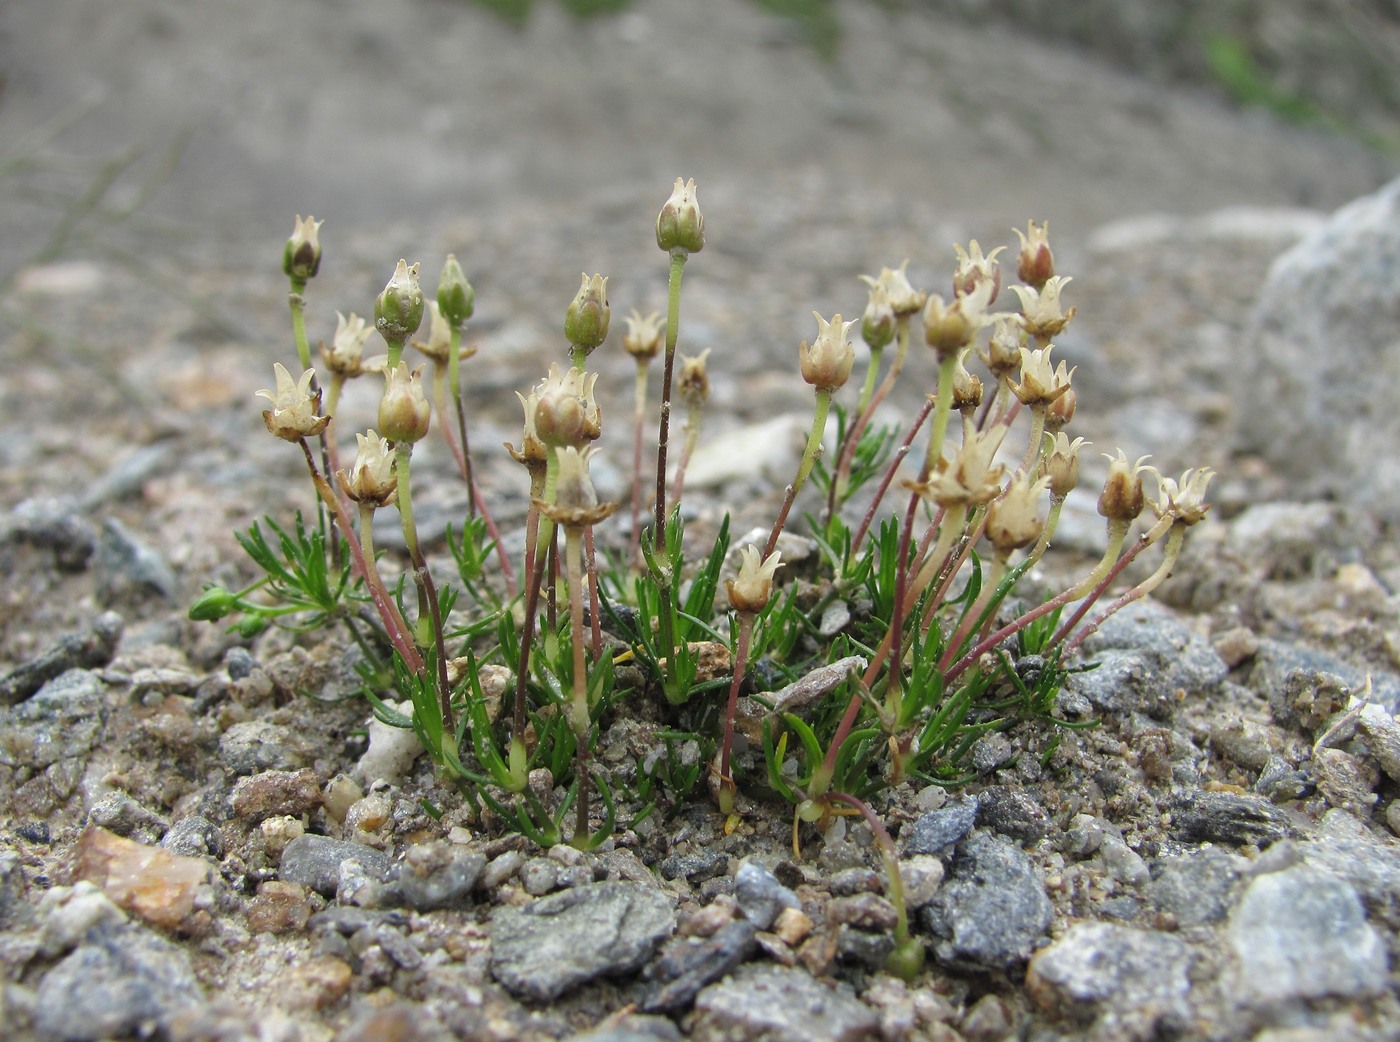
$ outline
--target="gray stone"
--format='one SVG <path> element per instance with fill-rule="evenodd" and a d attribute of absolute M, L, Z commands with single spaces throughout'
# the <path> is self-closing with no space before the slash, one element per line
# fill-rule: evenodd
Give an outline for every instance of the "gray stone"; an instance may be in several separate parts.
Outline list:
<path fill-rule="evenodd" d="M 1388 714 L 1382 717 L 1369 711 L 1362 714 L 1358 721 L 1358 727 L 1365 741 L 1369 756 L 1392 781 L 1400 780 L 1400 724 Z"/>
<path fill-rule="evenodd" d="M 26 898 L 28 883 L 18 855 L 10 851 L 0 852 L 0 930 L 26 924 L 33 919 L 33 910 Z"/>
<path fill-rule="evenodd" d="M 313 834 L 303 834 L 292 839 L 283 850 L 279 874 L 282 881 L 306 886 L 326 896 L 334 895 L 341 883 L 341 864 L 351 860 L 358 861 L 369 878 L 382 882 L 386 879 L 392 866 L 392 859 L 383 852 L 364 845 Z"/>
<path fill-rule="evenodd" d="M 290 728 L 264 720 L 252 720 L 233 724 L 221 736 L 219 742 L 221 759 L 229 771 L 238 776 L 250 775 L 269 770 L 291 771 L 307 766 L 310 761 L 308 742 Z"/>
<path fill-rule="evenodd" d="M 970 832 L 977 820 L 978 800 L 977 796 L 963 796 L 949 801 L 945 806 L 922 815 L 900 834 L 908 854 L 933 854 L 938 853 L 958 842 Z"/>
<path fill-rule="evenodd" d="M 1400 850 L 1381 840 L 1356 817 L 1340 809 L 1331 809 L 1324 815 L 1312 836 L 1313 842 L 1298 845 L 1304 861 L 1344 881 L 1360 895 L 1371 917 L 1378 919 L 1394 929 L 1400 929 Z"/>
<path fill-rule="evenodd" d="M 795 893 L 781 883 L 773 872 L 760 862 L 753 860 L 746 860 L 735 875 L 735 893 L 739 906 L 745 917 L 760 930 L 767 930 L 784 908 L 800 908 L 800 902 Z"/>
<path fill-rule="evenodd" d="M 146 808 L 126 793 L 117 791 L 108 793 L 101 797 L 88 809 L 88 822 L 123 837 L 135 840 L 145 845 L 153 845 L 161 838 L 169 827 L 167 820 Z"/>
<path fill-rule="evenodd" d="M 520 908 L 499 908 L 490 923 L 492 973 L 511 993 L 536 1001 L 549 1001 L 596 977 L 628 973 L 640 968 L 675 927 L 675 914 L 668 899 L 656 889 L 627 882 L 608 882 L 564 891 Z"/>
<path fill-rule="evenodd" d="M 879 1013 L 858 1000 L 846 985 L 831 987 L 802 971 L 769 964 L 747 965 L 725 980 L 704 989 L 697 998 L 691 1034 L 692 1042 L 732 1042 L 741 1039 L 769 1042 L 870 1042 L 879 1037 Z"/>
<path fill-rule="evenodd" d="M 1226 936 L 1235 961 L 1230 980 L 1232 992 L 1245 1004 L 1257 1007 L 1276 1007 L 1329 996 L 1349 998 L 1380 993 L 1386 987 L 1387 959 L 1383 936 L 1367 922 L 1364 908 L 1355 891 L 1338 877 L 1305 865 L 1296 865 L 1281 871 L 1260 875 L 1249 884 L 1230 916 Z"/>
<path fill-rule="evenodd" d="M 1066 687 L 1088 699 L 1099 710 L 1118 713 L 1143 712 L 1157 719 L 1169 718 L 1175 710 L 1180 692 L 1192 695 L 1207 693 L 1219 686 L 1230 671 L 1210 642 L 1180 621 L 1173 613 L 1155 601 L 1147 600 L 1133 603 L 1108 618 L 1096 633 L 1085 640 L 1085 649 L 1098 664 L 1094 669 L 1067 676 Z"/>
<path fill-rule="evenodd" d="M 124 620 L 117 612 L 102 613 L 85 631 L 63 636 L 35 656 L 22 663 L 0 680 L 0 706 L 13 705 L 32 696 L 46 683 L 72 669 L 97 669 L 110 663 L 123 632 Z"/>
<path fill-rule="evenodd" d="M 222 857 L 224 845 L 221 831 L 211 820 L 201 815 L 190 815 L 174 823 L 161 839 L 160 846 L 172 853 L 184 856 L 207 856 L 217 859 Z"/>
<path fill-rule="evenodd" d="M 1172 837 L 1184 843 L 1221 843 L 1233 846 L 1256 845 L 1263 847 L 1291 835 L 1294 831 L 1283 813 L 1262 797 L 1221 792 L 1198 791 L 1185 794 L 1173 804 L 1171 830 Z"/>
<path fill-rule="evenodd" d="M 128 602 L 139 602 L 153 595 L 169 602 L 174 599 L 178 588 L 178 582 L 170 565 L 158 551 L 139 538 L 114 517 L 104 521 L 98 543 L 97 564 L 99 602 L 105 605 L 116 605 Z"/>
<path fill-rule="evenodd" d="M 412 848 L 399 875 L 399 887 L 406 904 L 417 911 L 429 911 L 452 906 L 463 902 L 475 886 L 486 865 L 486 857 L 479 853 L 445 850 L 435 850 L 428 853 L 436 856 L 414 858 L 417 848 Z M 446 847 L 446 844 L 431 844 L 435 848 Z"/>
<path fill-rule="evenodd" d="M 1015 750 L 1010 741 L 1004 734 L 998 731 L 993 731 L 984 735 L 975 742 L 971 750 L 970 757 L 973 766 L 979 774 L 988 774 L 1012 760 L 1015 755 Z"/>
<path fill-rule="evenodd" d="M 1205 848 L 1196 853 L 1161 860 L 1152 865 L 1153 878 L 1147 891 L 1150 898 L 1160 912 L 1170 916 L 1178 926 L 1189 927 L 1222 920 L 1231 905 L 1231 892 L 1243 866 L 1247 863 L 1237 856 L 1216 848 Z"/>
<path fill-rule="evenodd" d="M 1301 798 L 1314 790 L 1315 786 L 1313 780 L 1307 772 L 1297 768 L 1281 757 L 1273 756 L 1265 763 L 1253 787 L 1258 794 L 1277 802 L 1284 802 Z"/>
<path fill-rule="evenodd" d="M 1286 581 L 1317 577 L 1331 571 L 1339 557 L 1353 551 L 1359 542 L 1376 538 L 1374 528 L 1335 503 L 1317 502 L 1271 502 L 1250 505 L 1229 523 L 1226 546 L 1241 558 L 1252 574 L 1262 578 Z"/>
<path fill-rule="evenodd" d="M 1109 829 L 1103 835 L 1098 852 L 1098 857 L 1110 877 L 1116 881 L 1131 886 L 1146 884 L 1150 877 L 1150 870 L 1141 856 L 1128 845 L 1117 829 Z"/>
<path fill-rule="evenodd" d="M 1360 691 L 1369 675 L 1372 683 L 1371 701 L 1381 706 L 1392 715 L 1400 714 L 1400 676 L 1383 671 L 1362 669 L 1332 655 L 1301 644 L 1263 639 L 1255 655 L 1248 682 L 1250 688 L 1267 699 L 1279 722 L 1287 724 L 1296 719 L 1287 705 L 1288 697 L 1285 693 L 1289 674 L 1296 669 L 1335 675 L 1352 691 Z"/>
<path fill-rule="evenodd" d="M 146 1036 L 161 1028 L 176 1012 L 198 1005 L 203 995 L 185 952 L 148 930 L 130 924 L 108 925 L 90 934 L 88 940 L 46 973 L 38 985 L 35 1029 L 40 1038 L 54 1042 L 87 1042 L 131 1035 Z"/>
<path fill-rule="evenodd" d="M 1375 446 L 1400 444 L 1400 415 L 1394 407 L 1393 389 L 1400 381 L 1400 262 L 1400 184 L 1400 180 L 1339 210 L 1325 225 L 1277 259 L 1260 294 L 1249 332 L 1240 345 L 1239 364 L 1226 372 L 1236 374 L 1237 386 L 1224 388 L 1237 405 L 1235 447 L 1260 454 L 1289 474 L 1290 485 L 1311 498 L 1327 496 L 1392 517 L 1400 516 L 1400 455 L 1377 451 Z"/>
<path fill-rule="evenodd" d="M 619 1022 L 613 1023 L 611 1017 L 606 1025 L 572 1036 L 565 1042 L 683 1042 L 683 1037 L 674 1022 L 663 1016 L 633 1014 L 622 1018 Z"/>
<path fill-rule="evenodd" d="M 669 856 L 661 861 L 658 867 L 661 875 L 668 880 L 684 878 L 695 884 L 724 873 L 728 864 L 728 855 L 721 851 L 702 851 Z"/>
<path fill-rule="evenodd" d="M 0 519 L 0 544 L 21 543 L 52 551 L 56 565 L 61 571 L 75 572 L 85 570 L 97 546 L 97 530 L 77 509 L 71 500 L 51 498 L 31 498 L 21 502 Z"/>
<path fill-rule="evenodd" d="M 747 920 L 735 920 L 726 924 L 708 938 L 674 938 L 656 961 L 647 968 L 646 976 L 653 981 L 640 1005 L 644 1011 L 654 1013 L 677 1013 L 689 1008 L 701 989 L 730 973 L 757 952 L 757 925 Z"/>
<path fill-rule="evenodd" d="M 1023 789 L 1006 786 L 993 786 L 979 794 L 977 817 L 978 823 L 1008 837 L 1023 843 L 1033 843 L 1045 837 L 1050 830 L 1050 820 L 1043 808 Z"/>
<path fill-rule="evenodd" d="M 522 886 L 527 894 L 534 896 L 544 896 L 557 888 L 560 867 L 546 857 L 536 857 L 528 860 L 520 869 L 518 875 Z"/>
<path fill-rule="evenodd" d="M 0 765 L 41 770 L 61 760 L 85 758 L 97 744 L 103 734 L 109 713 L 104 699 L 104 686 L 97 674 L 84 670 L 71 670 L 45 684 L 33 697 L 8 711 L 0 711 Z"/>
<path fill-rule="evenodd" d="M 1041 880 L 1025 854 L 1018 848 L 988 834 L 978 834 L 960 845 L 950 867 L 948 878 L 920 914 L 926 928 L 938 938 L 933 950 L 939 960 L 950 965 L 1005 970 L 1027 959 L 1035 942 L 1043 936 L 1051 921 L 1052 909 Z"/>
<path fill-rule="evenodd" d="M 1101 922 L 1079 922 L 1071 926 L 1064 936 L 1035 955 L 1028 968 L 1027 988 L 1037 1005 L 1048 1013 L 1083 1026 L 1093 1024 L 1095 1038 L 1136 1039 L 1179 1036 L 1189 1025 L 1191 1011 L 1188 1001 L 1192 952 L 1184 942 L 1166 934 Z"/>

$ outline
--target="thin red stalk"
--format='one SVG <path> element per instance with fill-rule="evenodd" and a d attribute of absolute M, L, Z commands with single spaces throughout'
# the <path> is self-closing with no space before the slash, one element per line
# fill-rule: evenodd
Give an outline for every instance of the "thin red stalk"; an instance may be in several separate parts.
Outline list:
<path fill-rule="evenodd" d="M 914 439 L 932 411 L 934 404 L 932 399 L 927 399 L 911 425 L 907 434 L 898 447 L 870 505 L 851 542 L 851 554 L 855 555 L 873 523 L 875 515 L 885 495 L 897 474 L 903 460 L 910 450 Z"/>
<path fill-rule="evenodd" d="M 364 578 L 372 599 L 384 624 L 389 640 L 412 671 L 421 675 L 424 663 L 409 633 L 409 629 L 384 586 L 372 562 L 366 562 L 347 510 L 330 484 L 319 472 L 308 444 L 303 438 L 300 442 L 319 498 L 332 510 L 335 521 L 350 548 L 354 564 Z"/>

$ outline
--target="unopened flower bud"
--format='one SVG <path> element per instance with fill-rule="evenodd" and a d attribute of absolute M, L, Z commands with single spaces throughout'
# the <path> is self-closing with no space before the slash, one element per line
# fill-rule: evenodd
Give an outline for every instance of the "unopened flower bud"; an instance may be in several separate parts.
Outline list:
<path fill-rule="evenodd" d="M 867 305 L 863 314 L 861 324 L 861 336 L 872 351 L 880 351 L 894 340 L 897 330 L 897 320 L 886 289 L 879 282 L 867 279 L 870 283 Z"/>
<path fill-rule="evenodd" d="M 309 214 L 304 220 L 299 214 L 295 221 L 294 231 L 285 244 L 283 262 L 284 272 L 289 278 L 302 282 L 317 275 L 321 258 L 321 250 L 318 233 L 322 222 L 318 222 Z"/>
<path fill-rule="evenodd" d="M 1085 442 L 1083 438 L 1076 438 L 1072 441 L 1063 432 L 1052 435 L 1046 435 L 1050 440 L 1050 449 L 1044 458 L 1042 466 L 1042 475 L 1048 479 L 1052 495 L 1058 498 L 1066 496 L 1078 483 L 1080 471 L 1079 451 Z"/>
<path fill-rule="evenodd" d="M 1140 474 L 1148 468 L 1144 466 L 1146 456 L 1139 458 L 1136 463 L 1130 464 L 1120 448 L 1116 457 L 1105 456 L 1110 460 L 1109 472 L 1098 502 L 1098 512 L 1111 521 L 1130 522 L 1140 515 L 1146 503 Z"/>
<path fill-rule="evenodd" d="M 237 595 L 221 586 L 213 585 L 207 587 L 189 609 L 188 616 L 192 621 L 218 621 L 239 608 Z"/>
<path fill-rule="evenodd" d="M 925 342 L 935 351 L 941 361 L 971 345 L 981 330 L 990 320 L 986 310 L 993 288 L 989 282 L 983 282 L 970 294 L 956 298 L 949 306 L 936 294 L 928 297 L 924 311 Z"/>
<path fill-rule="evenodd" d="M 737 612 L 757 613 L 765 608 L 772 596 L 775 571 L 781 566 L 780 553 L 776 551 L 765 559 L 761 558 L 759 550 L 753 544 L 741 548 L 741 563 L 736 579 L 724 581 L 731 606 Z"/>
<path fill-rule="evenodd" d="M 293 442 L 321 434 L 329 424 L 331 418 L 317 415 L 321 404 L 322 392 L 318 389 L 312 392 L 310 388 L 315 375 L 314 369 L 307 369 L 297 381 L 293 381 L 289 372 L 281 363 L 274 363 L 276 390 L 261 389 L 255 393 L 272 401 L 272 408 L 261 413 L 268 431 L 281 439 Z"/>
<path fill-rule="evenodd" d="M 378 424 L 383 437 L 394 443 L 404 442 L 415 443 L 428 433 L 431 409 L 422 386 L 422 366 L 410 372 L 406 362 L 400 361 L 394 369 L 388 372 L 386 388 L 378 408 Z"/>
<path fill-rule="evenodd" d="M 997 246 L 989 255 L 984 256 L 980 244 L 972 239 L 966 251 L 959 244 L 954 246 L 958 261 L 953 280 L 953 295 L 958 297 L 970 294 L 984 283 L 990 283 L 992 288 L 987 301 L 988 307 L 994 302 L 998 294 L 1001 280 L 1001 268 L 995 257 L 1006 248 Z"/>
<path fill-rule="evenodd" d="M 583 373 L 571 367 L 563 370 L 554 362 L 547 377 L 535 388 L 536 406 L 534 412 L 534 424 L 537 437 L 547 446 L 554 448 L 568 446 L 583 448 L 601 433 L 601 416 L 593 391 L 598 373 Z"/>
<path fill-rule="evenodd" d="M 988 368 L 999 380 L 1007 378 L 1020 367 L 1023 341 L 1022 333 L 1012 318 L 1004 317 L 997 319 L 986 352 L 980 356 Z"/>
<path fill-rule="evenodd" d="M 419 263 L 409 265 L 400 258 L 393 276 L 376 300 L 375 311 L 376 327 L 387 342 L 402 343 L 420 327 L 424 313 L 425 303 L 419 282 Z"/>
<path fill-rule="evenodd" d="M 387 440 L 370 428 L 367 435 L 356 434 L 358 447 L 355 460 L 348 475 L 343 469 L 337 472 L 337 477 L 345 493 L 354 501 L 382 506 L 387 504 L 395 495 L 397 488 L 397 476 L 395 470 L 395 455 Z"/>
<path fill-rule="evenodd" d="M 1048 221 L 1038 225 L 1033 221 L 1028 221 L 1028 233 L 1023 233 L 1018 229 L 1013 229 L 1021 240 L 1021 246 L 1018 256 L 1017 272 L 1019 280 L 1039 290 L 1051 278 L 1055 275 L 1054 257 L 1048 242 Z"/>
<path fill-rule="evenodd" d="M 1045 421 L 1047 431 L 1054 433 L 1064 428 L 1072 419 L 1077 407 L 1077 393 L 1072 386 L 1068 386 L 1061 395 L 1051 402 L 1046 410 Z"/>
<path fill-rule="evenodd" d="M 564 324 L 564 332 L 568 343 L 589 353 L 602 344 L 606 338 L 610 323 L 610 308 L 606 298 L 607 278 L 600 275 L 589 276 L 584 273 L 579 291 L 567 309 Z"/>
<path fill-rule="evenodd" d="M 680 356 L 680 370 L 676 377 L 676 394 L 691 407 L 698 407 L 708 400 L 711 390 L 707 367 L 707 361 L 712 349 L 707 347 L 698 357 Z"/>
<path fill-rule="evenodd" d="M 663 342 L 664 322 L 659 312 L 653 312 L 644 317 L 633 308 L 626 320 L 628 328 L 622 340 L 624 350 L 640 361 L 653 358 L 659 353 Z"/>
<path fill-rule="evenodd" d="M 1048 478 L 1041 478 L 1031 481 L 1028 475 L 1023 474 L 1012 480 L 1004 495 L 989 504 L 986 525 L 987 537 L 997 551 L 1004 555 L 1033 542 L 1040 536 L 1044 523 L 1038 513 L 1038 501 L 1048 485 Z"/>
<path fill-rule="evenodd" d="M 474 312 L 474 289 L 468 281 L 455 255 L 448 254 L 437 286 L 437 303 L 443 317 L 453 327 L 460 329 Z"/>
<path fill-rule="evenodd" d="M 656 224 L 656 238 L 659 247 L 666 251 L 682 250 L 688 253 L 700 252 L 704 244 L 704 220 L 698 206 L 697 192 L 694 178 L 684 182 L 679 176 L 675 181 L 672 194 L 660 211 Z"/>
<path fill-rule="evenodd" d="M 817 339 L 810 347 L 804 340 L 799 346 L 800 364 L 803 379 L 821 391 L 831 392 L 846 384 L 855 360 L 854 347 L 849 339 L 849 330 L 854 321 L 843 322 L 841 314 L 836 314 L 829 322 L 814 311 L 819 327 Z"/>

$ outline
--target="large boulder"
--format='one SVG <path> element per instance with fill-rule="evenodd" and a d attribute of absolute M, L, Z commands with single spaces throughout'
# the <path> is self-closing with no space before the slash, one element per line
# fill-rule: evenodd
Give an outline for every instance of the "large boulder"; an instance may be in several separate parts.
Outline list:
<path fill-rule="evenodd" d="M 1234 372 L 1237 411 L 1235 447 L 1260 454 L 1296 485 L 1296 496 L 1328 495 L 1388 518 L 1400 519 L 1400 373 L 1400 184 L 1400 180 L 1339 210 L 1325 225 L 1274 261 Z"/>

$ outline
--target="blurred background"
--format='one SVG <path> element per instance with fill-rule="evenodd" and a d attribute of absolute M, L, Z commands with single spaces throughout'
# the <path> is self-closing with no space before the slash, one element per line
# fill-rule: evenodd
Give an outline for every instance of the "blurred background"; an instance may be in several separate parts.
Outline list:
<path fill-rule="evenodd" d="M 681 351 L 713 349 L 713 433 L 736 429 L 744 449 L 719 453 L 721 465 L 782 473 L 787 437 L 751 425 L 808 414 L 810 391 L 795 375 L 796 343 L 815 334 L 812 312 L 860 314 L 866 294 L 856 275 L 908 259 L 915 284 L 946 293 L 955 243 L 1015 244 L 1011 229 L 1046 219 L 1079 319 L 1056 347 L 1079 371 L 1084 435 L 1171 466 L 1224 464 L 1238 345 L 1269 262 L 1333 209 L 1390 181 L 1400 169 L 1400 15 L 1392 0 L 473 0 L 5 0 L 0 6 L 0 355 L 9 363 L 0 424 L 0 486 L 69 488 L 109 469 L 111 449 L 213 438 L 203 475 L 224 474 L 235 497 L 255 478 L 246 450 L 293 471 L 298 461 L 262 439 L 250 389 L 267 385 L 271 359 L 289 357 L 281 247 L 298 213 L 322 218 L 326 259 L 309 295 L 311 341 L 332 336 L 335 310 L 367 312 L 400 257 L 420 261 L 431 286 L 446 252 L 456 252 L 478 292 L 469 405 L 489 447 L 519 434 L 515 391 L 532 385 L 561 352 L 560 322 L 583 271 L 606 273 L 615 314 L 664 307 L 665 260 L 654 245 L 653 220 L 676 175 L 697 178 L 709 243 L 687 270 Z M 593 356 L 613 415 L 628 415 L 632 361 L 615 348 Z M 931 387 L 931 362 L 916 359 L 893 404 L 909 411 Z M 30 414 L 42 402 L 82 417 L 99 435 L 50 429 Z M 767 465 L 746 455 L 756 445 L 777 451 Z"/>
<path fill-rule="evenodd" d="M 1329 208 L 1384 181 L 1400 150 L 1400 7 L 1392 0 L 893 0 L 192 0 L 7 0 L 0 11 L 0 276 L 89 247 L 182 249 L 211 232 L 222 242 L 283 232 L 295 212 L 328 215 L 340 227 L 523 210 L 609 216 L 643 198 L 649 211 L 677 173 L 696 177 L 711 204 L 816 180 L 832 193 L 860 194 L 946 213 L 971 228 L 1047 216 L 1067 231 L 1143 211 L 1192 213 L 1241 201 Z"/>

